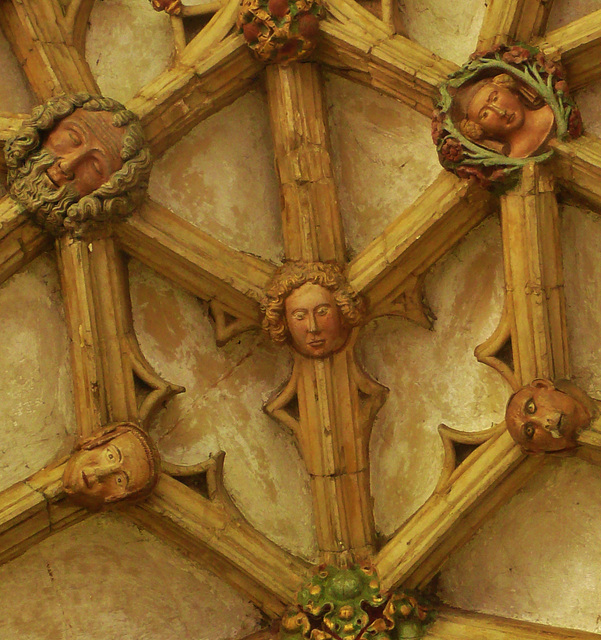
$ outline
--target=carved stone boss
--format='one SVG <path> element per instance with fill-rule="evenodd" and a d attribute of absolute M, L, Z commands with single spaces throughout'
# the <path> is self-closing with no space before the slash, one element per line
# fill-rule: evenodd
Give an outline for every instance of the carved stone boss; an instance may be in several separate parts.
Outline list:
<path fill-rule="evenodd" d="M 110 222 L 125 219 L 142 201 L 146 192 L 152 164 L 151 156 L 138 118 L 115 100 L 85 93 L 80 93 L 53 99 L 33 110 L 31 116 L 13 138 L 6 142 L 5 151 L 10 195 L 31 218 L 36 223 L 56 237 L 68 232 L 78 238 L 88 231 Z"/>
<path fill-rule="evenodd" d="M 476 51 L 465 65 L 440 87 L 441 99 L 433 117 L 432 135 L 442 166 L 463 178 L 474 177 L 484 186 L 506 182 L 508 178 L 516 178 L 520 169 L 528 161 L 542 162 L 552 155 L 547 146 L 550 139 L 577 138 L 582 132 L 582 123 L 579 111 L 570 97 L 562 66 L 557 60 L 547 58 L 535 47 L 498 45 L 487 51 Z"/>

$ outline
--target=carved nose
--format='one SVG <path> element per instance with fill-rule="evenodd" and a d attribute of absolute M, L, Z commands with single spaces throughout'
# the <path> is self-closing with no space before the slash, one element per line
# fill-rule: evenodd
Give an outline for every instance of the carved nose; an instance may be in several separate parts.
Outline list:
<path fill-rule="evenodd" d="M 72 180 L 74 177 L 74 172 L 73 170 L 75 166 L 74 162 L 64 158 L 61 158 L 57 164 L 59 169 L 67 180 Z"/>
<path fill-rule="evenodd" d="M 316 333 L 319 331 L 316 320 L 313 314 L 309 314 L 309 332 L 312 333 Z"/>
<path fill-rule="evenodd" d="M 500 116 L 502 117 L 506 115 L 506 110 L 503 109 L 496 105 L 492 104 L 490 104 L 489 107 L 490 108 L 494 111 Z"/>

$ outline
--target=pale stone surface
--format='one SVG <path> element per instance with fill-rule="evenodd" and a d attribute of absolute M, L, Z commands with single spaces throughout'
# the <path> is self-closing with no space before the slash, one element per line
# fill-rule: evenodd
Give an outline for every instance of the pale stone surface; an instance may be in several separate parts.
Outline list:
<path fill-rule="evenodd" d="M 201 123 L 167 152 L 155 164 L 150 185 L 150 195 L 185 219 L 232 247 L 277 261 L 283 254 L 279 197 L 279 187 L 274 168 L 274 156 L 265 95 L 259 91 L 251 91 L 230 105 Z"/>
<path fill-rule="evenodd" d="M 0 342 L 0 371 L 4 372 L 0 389 L 0 491 L 41 469 L 56 457 L 68 453 L 74 441 L 76 432 L 72 392 L 72 383 L 68 341 L 57 270 L 53 255 L 46 254 L 37 259 L 23 271 L 15 275 L 0 287 L 0 325 L 5 339 Z"/>
<path fill-rule="evenodd" d="M 409 38 L 417 42 L 441 57 L 462 65 L 476 48 L 479 32 L 482 25 L 486 7 L 486 3 L 481 0 L 461 0 L 461 2 L 433 0 L 399 0 L 401 15 L 401 21 Z"/>
<path fill-rule="evenodd" d="M 226 451 L 225 470 L 225 485 L 237 505 L 252 524 L 271 539 L 295 553 L 312 558 L 316 554 L 308 476 L 291 434 L 262 412 L 262 405 L 290 373 L 291 363 L 287 350 L 275 346 L 258 332 L 246 333 L 219 349 L 215 344 L 214 333 L 205 308 L 197 299 L 178 289 L 137 262 L 131 261 L 130 272 L 135 327 L 144 353 L 159 373 L 169 381 L 186 386 L 187 391 L 174 399 L 155 421 L 152 432 L 165 459 L 178 464 L 196 464 L 221 450 Z"/>
<path fill-rule="evenodd" d="M 441 572 L 439 595 L 450 604 L 463 608 L 551 625 L 601 632 L 601 621 L 598 614 L 601 595 L 601 566 L 597 550 L 601 545 L 601 476 L 598 468 L 576 459 L 555 459 L 487 523 L 465 547 L 453 555 Z"/>
<path fill-rule="evenodd" d="M 601 251 L 601 219 L 598 214 L 567 206 L 562 208 L 562 243 L 564 262 L 569 348 L 573 380 L 593 397 L 601 398 L 601 351 L 598 347 L 597 339 L 601 334 L 601 315 L 599 311 L 599 302 L 601 298 L 601 262 L 599 258 Z"/>
<path fill-rule="evenodd" d="M 225 583 L 188 560 L 156 538 L 115 514 L 104 514 L 79 524 L 44 541 L 18 558 L 0 568 L 0 636 L 5 640 L 88 640 L 95 638 L 106 640 L 230 640 L 243 637 L 260 626 L 259 612 Z"/>
<path fill-rule="evenodd" d="M 154 11 L 150 2 L 135 0 L 112 0 L 108 2 L 96 2 L 90 17 L 90 24 L 86 40 L 86 59 L 103 95 L 125 103 L 150 81 L 168 68 L 173 56 L 173 38 L 169 18 L 166 14 Z"/>
<path fill-rule="evenodd" d="M 425 284 L 426 298 L 437 318 L 432 332 L 404 320 L 391 318 L 374 321 L 364 330 L 359 349 L 364 368 L 390 389 L 390 395 L 375 423 L 371 442 L 372 486 L 377 527 L 385 534 L 390 534 L 428 498 L 435 486 L 442 468 L 443 448 L 437 429 L 440 423 L 465 431 L 482 431 L 501 421 L 510 389 L 498 373 L 476 360 L 473 353 L 475 347 L 491 336 L 499 321 L 504 300 L 502 255 L 499 223 L 497 217 L 490 217 L 431 269 Z"/>
<path fill-rule="evenodd" d="M 0 69 L 2 69 L 2 82 L 0 82 L 0 111 L 11 113 L 28 113 L 36 103 L 35 99 L 29 87 L 28 83 L 12 50 L 2 31 L 0 29 Z"/>
<path fill-rule="evenodd" d="M 601 8 L 598 0 L 554 0 L 550 13 L 547 25 L 547 30 L 550 31 L 561 27 L 587 15 Z"/>
<path fill-rule="evenodd" d="M 574 94 L 574 99 L 580 110 L 582 115 L 584 127 L 584 132 L 588 135 L 601 136 L 601 82 L 598 81 L 591 84 Z"/>
<path fill-rule="evenodd" d="M 333 165 L 348 249 L 353 253 L 360 251 L 421 194 L 440 172 L 441 168 L 431 138 L 429 120 L 408 107 L 369 88 L 361 86 L 335 75 L 327 75 L 327 94 Z"/>

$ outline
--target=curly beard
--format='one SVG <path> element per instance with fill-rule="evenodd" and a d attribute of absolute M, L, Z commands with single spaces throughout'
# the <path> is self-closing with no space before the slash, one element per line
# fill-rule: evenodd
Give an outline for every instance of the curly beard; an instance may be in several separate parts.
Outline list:
<path fill-rule="evenodd" d="M 47 175 L 46 170 L 56 162 L 56 156 L 48 150 L 42 148 L 29 156 L 22 166 L 16 169 L 16 175 L 10 187 L 10 193 L 36 224 L 55 235 L 59 235 L 65 231 L 64 221 L 67 217 L 68 209 L 79 200 L 79 195 L 72 185 L 68 184 L 58 188 Z"/>

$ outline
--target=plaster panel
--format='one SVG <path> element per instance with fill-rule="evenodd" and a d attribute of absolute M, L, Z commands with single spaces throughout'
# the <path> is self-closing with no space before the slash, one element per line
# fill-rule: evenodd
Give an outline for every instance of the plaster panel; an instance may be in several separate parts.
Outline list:
<path fill-rule="evenodd" d="M 56 457 L 68 453 L 75 439 L 75 428 L 69 348 L 57 270 L 53 257 L 46 254 L 37 259 L 23 271 L 15 275 L 0 287 L 0 324 L 4 335 L 11 337 L 0 342 L 0 370 L 4 373 L 0 387 L 0 491 L 36 472 Z"/>
<path fill-rule="evenodd" d="M 154 11 L 150 3 L 136 0 L 112 0 L 108 2 L 95 2 L 90 18 L 86 42 L 86 59 L 103 95 L 113 98 L 124 103 L 134 96 L 140 89 L 166 69 L 172 60 L 174 47 L 169 17 L 165 14 Z"/>
<path fill-rule="evenodd" d="M 440 423 L 466 431 L 483 430 L 502 420 L 509 389 L 498 373 L 477 361 L 473 354 L 474 348 L 492 334 L 500 318 L 503 302 L 503 273 L 499 219 L 491 216 L 473 231 L 431 270 L 425 282 L 426 297 L 437 318 L 432 332 L 403 320 L 390 318 L 374 321 L 364 330 L 360 344 L 360 354 L 367 370 L 390 389 L 390 394 L 375 424 L 371 441 L 372 489 L 377 527 L 386 535 L 390 534 L 424 503 L 434 489 L 442 468 L 443 448 L 437 429 Z"/>
<path fill-rule="evenodd" d="M 601 136 L 601 82 L 598 81 L 591 84 L 574 94 L 574 98 L 581 112 L 583 120 L 585 134 L 597 136 Z"/>
<path fill-rule="evenodd" d="M 277 543 L 295 553 L 312 558 L 316 555 L 316 543 L 313 525 L 309 479 L 291 434 L 262 412 L 262 405 L 290 373 L 291 363 L 286 349 L 279 349 L 258 332 L 246 333 L 222 348 L 216 347 L 214 333 L 205 308 L 197 299 L 179 290 L 153 272 L 132 261 L 130 271 L 135 326 L 143 351 L 153 365 L 166 379 L 185 386 L 188 391 L 176 397 L 158 417 L 151 431 L 165 459 L 178 464 L 195 464 L 222 450 L 226 452 L 225 485 L 237 505 L 254 526 Z"/>
<path fill-rule="evenodd" d="M 359 251 L 375 237 L 424 191 L 441 170 L 431 136 L 429 119 L 391 98 L 381 95 L 369 88 L 358 85 L 338 76 L 327 74 L 326 82 L 333 166 L 348 248 L 354 253 Z"/>
<path fill-rule="evenodd" d="M 562 247 L 564 258 L 564 271 L 569 349 L 573 381 L 594 397 L 601 398 L 601 353 L 598 343 L 598 338 L 601 334 L 601 318 L 599 312 L 599 301 L 601 297 L 601 265 L 599 259 L 601 252 L 601 220 L 597 214 L 565 205 L 562 209 Z"/>
<path fill-rule="evenodd" d="M 0 111 L 15 113 L 28 113 L 36 103 L 22 70 L 9 44 L 1 29 L 0 31 L 0 67 L 2 70 L 2 81 L 0 84 Z"/>
<path fill-rule="evenodd" d="M 459 2 L 452 0 L 399 0 L 401 22 L 407 36 L 441 57 L 462 65 L 476 48 L 479 32 L 481 28 L 486 8 L 486 3 L 479 0 L 463 0 Z"/>
<path fill-rule="evenodd" d="M 232 247 L 277 261 L 283 254 L 278 182 L 274 167 L 274 154 L 265 95 L 260 91 L 251 91 L 198 125 L 155 163 L 150 184 L 150 195 L 188 221 Z"/>
<path fill-rule="evenodd" d="M 554 0 L 549 16 L 546 30 L 550 31 L 561 27 L 600 9 L 599 0 Z"/>
<path fill-rule="evenodd" d="M 95 637 L 104 640 L 177 640 L 192 638 L 199 640 L 227 640 L 243 637 L 258 628 L 260 620 L 259 612 L 225 583 L 186 559 L 156 538 L 117 515 L 105 514 L 79 524 L 44 541 L 18 558 L 0 568 L 0 636 L 5 640 L 88 640 Z"/>
<path fill-rule="evenodd" d="M 601 561 L 597 552 L 601 544 L 601 479 L 599 469 L 577 459 L 563 459 L 556 458 L 489 521 L 482 527 L 468 544 L 450 558 L 440 575 L 439 595 L 450 604 L 463 608 L 551 625 L 601 632 L 601 621 L 599 617 L 599 602 L 601 598 Z"/>

